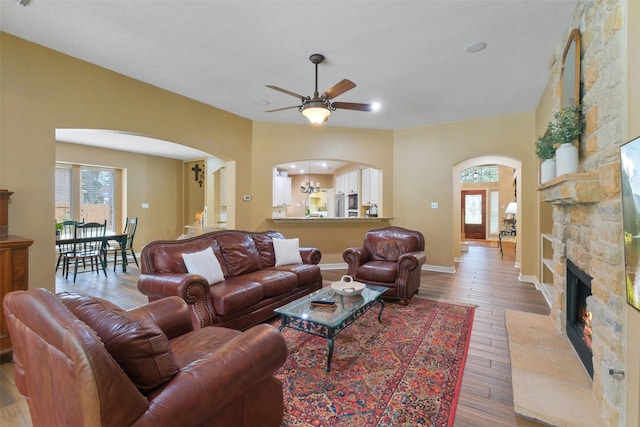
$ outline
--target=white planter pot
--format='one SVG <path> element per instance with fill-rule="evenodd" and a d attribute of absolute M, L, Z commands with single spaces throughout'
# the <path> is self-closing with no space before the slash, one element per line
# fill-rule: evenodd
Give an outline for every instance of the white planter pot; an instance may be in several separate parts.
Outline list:
<path fill-rule="evenodd" d="M 556 159 L 547 159 L 542 162 L 541 167 L 540 180 L 542 184 L 556 177 Z"/>
<path fill-rule="evenodd" d="M 565 174 L 578 173 L 578 148 L 574 144 L 570 143 L 566 143 L 560 145 L 556 151 L 556 175 L 559 176 Z"/>

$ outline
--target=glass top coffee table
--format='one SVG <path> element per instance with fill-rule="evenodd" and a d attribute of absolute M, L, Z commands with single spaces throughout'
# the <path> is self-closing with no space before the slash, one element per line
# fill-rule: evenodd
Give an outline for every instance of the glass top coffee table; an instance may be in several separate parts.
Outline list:
<path fill-rule="evenodd" d="M 346 296 L 338 295 L 332 288 L 328 286 L 274 310 L 274 312 L 281 316 L 281 323 L 279 331 L 287 327 L 322 337 L 327 339 L 328 349 L 326 371 L 330 372 L 335 337 L 376 304 L 380 303 L 380 310 L 378 314 L 378 320 L 381 324 L 381 318 L 384 307 L 384 301 L 380 298 L 389 288 L 378 286 L 367 285 L 358 296 Z M 331 306 L 314 305 L 310 303 L 324 298 L 334 299 L 335 304 Z"/>

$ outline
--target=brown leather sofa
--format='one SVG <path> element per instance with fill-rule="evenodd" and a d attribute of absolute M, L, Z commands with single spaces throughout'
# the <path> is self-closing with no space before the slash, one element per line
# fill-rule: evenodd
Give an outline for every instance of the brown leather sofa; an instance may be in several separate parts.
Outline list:
<path fill-rule="evenodd" d="M 272 374 L 283 365 L 287 357 L 286 343 L 281 333 L 270 325 L 262 324 L 243 332 L 226 328 L 210 327 L 194 330 L 186 303 L 177 297 L 167 298 L 130 311 L 125 311 L 104 300 L 77 294 L 54 294 L 44 289 L 10 292 L 4 299 L 4 308 L 13 345 L 16 387 L 27 398 L 33 426 L 155 426 L 222 426 L 226 427 L 255 426 L 258 419 L 263 426 L 280 426 L 284 414 L 282 384 Z"/>
<path fill-rule="evenodd" d="M 348 274 L 357 281 L 390 288 L 382 296 L 387 299 L 396 299 L 406 305 L 418 290 L 420 283 L 420 270 L 426 259 L 424 249 L 425 245 L 424 237 L 421 232 L 398 227 L 387 227 L 383 228 L 370 230 L 365 234 L 363 246 L 344 249 L 343 258 L 348 263 Z"/>
<path fill-rule="evenodd" d="M 183 240 L 150 242 L 141 250 L 141 274 L 138 280 L 138 289 L 152 301 L 172 295 L 181 297 L 190 305 L 193 325 L 206 326 L 211 325 L 228 327 L 242 330 L 273 317 L 274 309 L 316 290 L 322 286 L 322 277 L 318 264 L 322 255 L 317 248 L 299 248 L 302 263 L 276 266 L 273 238 L 283 239 L 283 235 L 275 231 L 253 232 L 234 230 L 224 230 L 209 233 Z M 211 247 L 224 273 L 224 281 L 212 285 L 202 276 L 188 273 L 181 254 L 201 251 Z"/>

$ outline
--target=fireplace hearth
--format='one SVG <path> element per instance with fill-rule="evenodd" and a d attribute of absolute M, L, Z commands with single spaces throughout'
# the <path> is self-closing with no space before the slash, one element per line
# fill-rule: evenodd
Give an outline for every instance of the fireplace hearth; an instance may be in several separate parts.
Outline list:
<path fill-rule="evenodd" d="M 566 268 L 567 298 L 566 302 L 567 306 L 566 332 L 569 339 L 590 377 L 593 378 L 593 365 L 591 345 L 592 338 L 591 325 L 591 314 L 587 307 L 587 299 L 591 294 L 591 284 L 592 278 L 577 267 L 574 263 L 567 259 Z"/>

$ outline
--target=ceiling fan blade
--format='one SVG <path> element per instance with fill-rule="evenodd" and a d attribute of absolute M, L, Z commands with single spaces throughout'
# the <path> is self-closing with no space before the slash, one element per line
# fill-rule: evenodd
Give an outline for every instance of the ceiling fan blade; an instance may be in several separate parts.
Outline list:
<path fill-rule="evenodd" d="M 279 87 L 271 85 L 266 85 L 266 87 L 270 88 L 295 97 L 300 99 L 304 99 L 305 97 L 303 96 Z"/>
<path fill-rule="evenodd" d="M 330 100 L 356 87 L 356 84 L 351 81 L 347 79 L 343 79 L 343 80 L 339 82 L 329 89 L 323 93 L 322 97 Z"/>
<path fill-rule="evenodd" d="M 296 108 L 300 108 L 301 106 L 300 105 L 296 106 L 293 106 L 276 109 L 264 111 L 267 112 L 275 112 L 285 110 Z"/>
<path fill-rule="evenodd" d="M 333 105 L 332 106 L 337 109 L 343 109 L 361 111 L 366 111 L 368 112 L 373 111 L 373 106 L 370 104 L 355 103 L 347 102 L 335 102 L 331 104 Z"/>

